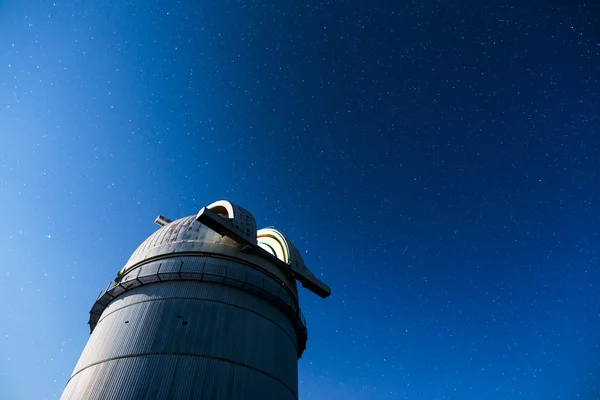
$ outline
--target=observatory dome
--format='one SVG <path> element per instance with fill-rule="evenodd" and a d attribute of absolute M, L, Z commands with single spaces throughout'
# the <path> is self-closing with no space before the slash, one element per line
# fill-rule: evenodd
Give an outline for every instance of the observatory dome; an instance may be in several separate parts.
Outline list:
<path fill-rule="evenodd" d="M 162 227 L 141 243 L 131 256 L 120 273 L 121 274 L 149 259 L 167 254 L 192 252 L 197 253 L 228 253 L 240 246 L 232 239 L 218 233 L 198 221 L 196 214 L 172 221 L 167 220 Z M 206 208 L 230 222 L 237 231 L 243 233 L 244 239 L 256 245 L 256 234 L 257 230 L 255 219 L 251 213 L 227 201 L 217 201 Z"/>

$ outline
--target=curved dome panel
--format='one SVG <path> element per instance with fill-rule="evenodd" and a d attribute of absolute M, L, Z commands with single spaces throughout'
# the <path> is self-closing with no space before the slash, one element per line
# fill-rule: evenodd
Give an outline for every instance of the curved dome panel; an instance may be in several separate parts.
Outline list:
<path fill-rule="evenodd" d="M 133 266 L 146 259 L 161 255 L 179 252 L 217 252 L 225 246 L 232 247 L 238 247 L 237 243 L 233 240 L 216 232 L 198 221 L 194 214 L 171 222 L 164 217 L 160 217 L 165 224 L 150 236 L 137 248 L 121 271 L 121 274 Z M 206 208 L 217 214 L 252 243 L 256 243 L 256 223 L 252 214 L 243 208 L 229 202 L 222 200 L 213 203 Z"/>
<path fill-rule="evenodd" d="M 283 262 L 289 265 L 290 254 L 287 239 L 278 231 L 274 229 L 269 228 L 263 229 L 257 232 L 257 245 L 262 248 Z"/>
<path fill-rule="evenodd" d="M 278 230 L 271 228 L 267 228 L 257 231 L 257 242 L 258 246 L 281 261 L 289 266 L 294 275 L 302 284 L 302 285 L 322 297 L 328 297 L 331 293 L 330 288 L 313 275 L 304 262 L 304 261 L 296 247 Z"/>
<path fill-rule="evenodd" d="M 284 234 L 277 230 L 272 228 L 265 228 L 257 231 L 257 241 L 259 246 L 276 257 L 281 261 L 289 265 L 294 269 L 301 269 L 308 270 L 299 252 L 293 244 Z"/>
<path fill-rule="evenodd" d="M 131 256 L 122 270 L 124 272 L 131 267 L 143 260 L 163 254 L 167 254 L 180 251 L 206 251 L 206 248 L 211 245 L 224 245 L 235 246 L 235 243 L 231 240 L 218 234 L 195 220 L 195 216 L 191 215 L 174 221 L 159 229 L 142 242 Z"/>

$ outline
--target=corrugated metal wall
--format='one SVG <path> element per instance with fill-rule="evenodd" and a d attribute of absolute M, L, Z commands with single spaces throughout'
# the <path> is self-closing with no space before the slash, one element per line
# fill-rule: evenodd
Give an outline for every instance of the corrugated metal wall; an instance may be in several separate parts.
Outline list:
<path fill-rule="evenodd" d="M 134 288 L 118 296 L 103 312 L 63 394 L 62 399 L 216 399 L 297 399 L 297 341 L 296 330 L 289 318 L 279 309 L 262 298 L 236 288 L 212 282 L 175 280 L 154 283 Z"/>

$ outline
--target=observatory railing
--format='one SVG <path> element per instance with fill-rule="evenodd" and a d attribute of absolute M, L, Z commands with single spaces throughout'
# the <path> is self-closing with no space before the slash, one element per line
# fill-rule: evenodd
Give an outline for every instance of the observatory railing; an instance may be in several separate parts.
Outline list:
<path fill-rule="evenodd" d="M 136 287 L 164 281 L 185 280 L 212 282 L 238 288 L 256 295 L 266 300 L 284 312 L 292 322 L 296 331 L 298 340 L 298 357 L 300 358 L 306 346 L 307 336 L 306 320 L 300 308 L 282 281 L 278 282 L 275 278 L 255 269 L 251 266 L 227 259 L 208 256 L 172 256 L 151 261 L 138 266 L 124 273 L 120 280 L 111 282 L 99 294 L 90 312 L 90 319 L 88 323 L 92 333 L 106 307 L 118 296 Z"/>

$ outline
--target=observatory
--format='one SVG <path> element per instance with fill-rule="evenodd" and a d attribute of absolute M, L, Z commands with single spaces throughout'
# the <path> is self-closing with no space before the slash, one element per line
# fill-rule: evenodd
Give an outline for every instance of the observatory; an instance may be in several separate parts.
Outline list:
<path fill-rule="evenodd" d="M 330 296 L 330 289 L 308 270 L 299 252 L 282 233 L 272 228 L 257 230 L 253 214 L 227 201 L 218 201 L 200 210 L 198 214 L 172 221 L 160 215 L 155 222 L 161 227 L 138 247 L 118 274 L 117 278 L 102 291 L 90 311 L 90 338 L 60 398 L 64 400 L 187 399 L 257 399 L 298 399 L 298 383 L 297 362 L 306 348 L 307 328 L 299 304 L 296 281 L 323 298 Z"/>

